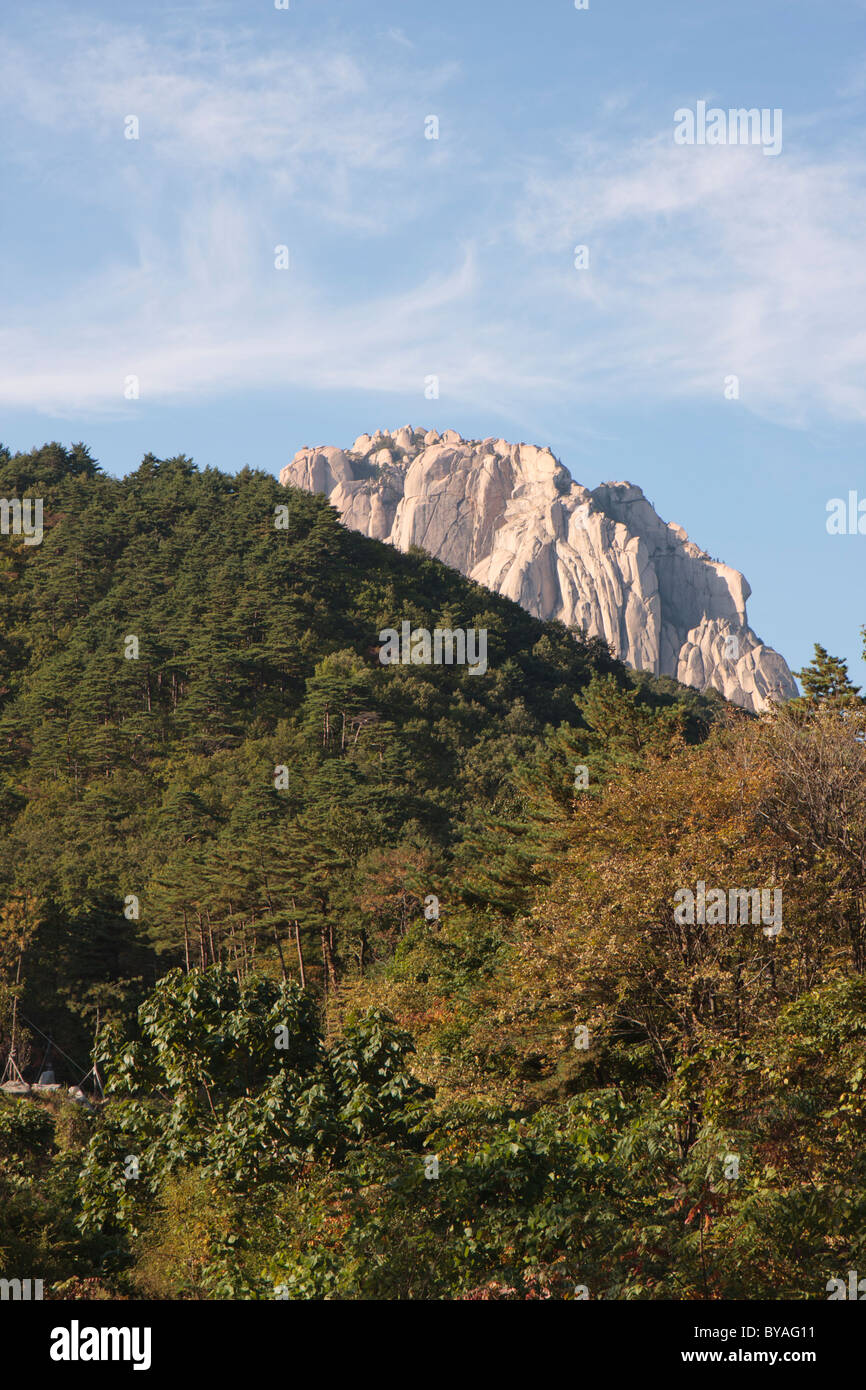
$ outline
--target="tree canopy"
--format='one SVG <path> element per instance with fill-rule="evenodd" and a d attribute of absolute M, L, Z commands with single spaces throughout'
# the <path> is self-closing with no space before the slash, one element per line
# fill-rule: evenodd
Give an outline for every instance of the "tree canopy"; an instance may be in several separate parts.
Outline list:
<path fill-rule="evenodd" d="M 83 446 L 49 445 L 25 455 L 0 450 L 0 492 L 45 498 L 42 545 L 5 537 L 0 562 L 0 1041 L 8 1053 L 14 1011 L 18 1062 L 31 1081 L 49 1057 L 64 1087 L 23 1102 L 0 1093 L 0 1257 L 7 1278 L 42 1270 L 55 1296 L 194 1298 L 814 1298 L 866 1255 L 863 1082 L 866 1071 L 866 708 L 843 663 L 818 646 L 799 699 L 757 718 L 667 679 L 628 671 L 601 642 L 533 617 L 418 551 L 404 554 L 347 530 L 327 503 L 248 468 L 233 476 L 149 455 L 129 478 L 107 478 Z M 410 626 L 486 629 L 489 669 L 379 662 L 379 631 Z M 66 1095 L 95 1062 L 106 1093 L 85 1104 Z M 683 893 L 701 902 L 690 916 L 674 910 Z"/>

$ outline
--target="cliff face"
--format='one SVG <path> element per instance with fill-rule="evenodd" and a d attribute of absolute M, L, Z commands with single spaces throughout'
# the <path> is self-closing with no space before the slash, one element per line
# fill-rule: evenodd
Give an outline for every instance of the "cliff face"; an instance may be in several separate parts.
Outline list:
<path fill-rule="evenodd" d="M 347 526 L 406 550 L 413 543 L 477 581 L 509 597 L 542 619 L 557 619 L 607 640 L 618 657 L 638 669 L 667 675 L 701 689 L 713 687 L 734 702 L 756 712 L 798 693 L 786 661 L 757 637 L 747 623 L 748 583 L 738 571 L 710 559 L 676 524 L 662 522 L 637 485 L 609 482 L 591 491 L 576 483 L 547 449 L 495 439 L 464 441 L 454 430 L 421 432 L 407 426 L 390 435 L 361 435 L 349 451 L 331 447 L 302 449 L 280 473 L 281 483 L 327 494 Z"/>

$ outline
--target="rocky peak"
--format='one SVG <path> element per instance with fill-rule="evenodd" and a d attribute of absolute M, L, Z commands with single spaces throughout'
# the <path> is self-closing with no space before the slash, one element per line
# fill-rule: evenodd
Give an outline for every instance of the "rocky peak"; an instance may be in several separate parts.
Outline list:
<path fill-rule="evenodd" d="M 798 692 L 785 660 L 756 636 L 747 623 L 748 584 L 739 572 L 707 556 L 676 523 L 663 523 L 639 486 L 628 482 L 607 482 L 592 490 L 577 484 L 549 448 L 497 439 L 465 440 L 456 430 L 424 431 L 408 426 L 359 436 L 348 451 L 329 446 L 301 449 L 280 473 L 280 483 L 326 494 L 348 526 L 405 550 L 413 543 L 482 584 L 517 601 L 537 617 L 562 621 L 606 640 L 620 658 L 637 669 L 666 674 L 701 689 L 713 687 L 734 702 L 757 712 Z"/>

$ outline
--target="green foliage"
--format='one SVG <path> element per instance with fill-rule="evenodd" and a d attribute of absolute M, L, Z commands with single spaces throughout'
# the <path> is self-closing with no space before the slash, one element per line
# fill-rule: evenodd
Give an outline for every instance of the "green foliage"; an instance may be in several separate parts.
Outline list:
<path fill-rule="evenodd" d="M 25 455 L 0 451 L 0 489 L 44 496 L 46 536 L 38 548 L 4 541 L 0 611 L 0 896 L 32 901 L 37 915 L 24 955 L 24 1011 L 78 1059 L 91 1052 L 96 1015 L 129 1023 L 158 969 L 229 961 L 239 973 L 292 974 L 318 993 L 335 990 L 344 974 L 388 955 L 394 946 L 393 907 L 378 892 L 381 855 L 417 866 L 419 900 L 447 870 L 479 810 L 510 811 L 515 770 L 554 725 L 579 726 L 573 695 L 599 671 L 628 680 L 603 643 L 533 619 L 515 604 L 478 587 L 417 549 L 407 556 L 346 529 L 322 497 L 283 488 L 269 475 L 244 468 L 235 478 L 177 459 L 146 457 L 137 471 L 120 481 L 105 476 L 83 447 L 51 444 Z M 483 677 L 456 666 L 383 666 L 378 659 L 378 632 L 405 620 L 425 626 L 485 627 L 490 667 Z M 656 699 L 672 709 L 693 696 L 660 687 Z M 276 508 L 288 504 L 288 529 L 275 527 Z M 139 898 L 140 917 L 123 914 L 130 893 Z M 129 635 L 138 638 L 138 659 L 124 656 Z M 288 768 L 288 786 L 275 784 L 275 768 Z"/>
<path fill-rule="evenodd" d="M 310 1161 L 342 1163 L 348 1147 L 369 1140 L 384 1142 L 407 1138 L 410 1119 L 426 1091 L 406 1068 L 413 1040 L 379 1009 L 352 1020 L 330 1049 L 324 1047 L 312 998 L 292 981 L 278 985 L 261 977 L 243 982 L 223 966 L 184 973 L 178 969 L 163 976 L 138 1011 L 138 1037 L 121 1039 L 116 1028 L 104 1036 L 102 1058 L 108 1079 L 106 1104 L 83 1160 L 80 1179 L 81 1229 L 139 1236 L 162 1198 L 168 1181 L 194 1167 L 229 1192 L 243 1192 L 296 1179 Z"/>
<path fill-rule="evenodd" d="M 728 716 L 721 698 L 626 670 L 601 643 L 542 622 L 415 550 L 406 556 L 345 529 L 326 502 L 247 468 L 234 477 L 149 455 L 129 479 L 107 479 L 83 447 L 48 446 L 24 456 L 0 450 L 0 492 L 45 497 L 44 544 L 27 548 L 8 537 L 0 560 L 0 1029 L 6 1045 L 16 997 L 20 1064 L 34 1072 L 51 1036 L 62 1081 L 80 1082 L 95 1051 L 107 1098 L 91 1110 L 62 1099 L 0 1100 L 0 1266 L 5 1277 L 45 1277 L 56 1293 L 168 1298 L 531 1299 L 535 1298 L 821 1298 L 826 1280 L 866 1260 L 863 1084 L 866 1073 L 866 775 L 863 703 L 842 664 L 818 647 L 799 702 L 765 719 Z M 785 929 L 772 943 L 750 928 L 673 921 L 672 892 L 696 881 L 781 886 Z M 377 633 L 401 624 L 487 628 L 489 670 L 381 665 Z M 275 507 L 289 504 L 289 529 L 274 527 Z M 128 634 L 139 638 L 138 660 L 123 657 Z M 423 915 L 430 894 L 440 900 L 439 918 Z"/>

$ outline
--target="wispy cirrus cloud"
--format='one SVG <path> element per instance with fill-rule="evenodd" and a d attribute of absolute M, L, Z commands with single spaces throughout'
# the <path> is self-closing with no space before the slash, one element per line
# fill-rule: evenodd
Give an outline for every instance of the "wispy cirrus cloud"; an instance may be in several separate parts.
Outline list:
<path fill-rule="evenodd" d="M 782 157 L 767 160 L 756 147 L 674 147 L 671 128 L 644 135 L 623 91 L 582 142 L 559 140 L 555 158 L 473 145 L 452 61 L 430 68 L 401 29 L 382 36 L 387 49 L 401 48 L 399 82 L 353 49 L 324 43 L 262 48 L 261 38 L 212 26 L 201 34 L 181 22 L 159 40 L 119 23 L 77 28 L 0 48 L 0 72 L 10 131 L 2 156 L 14 179 L 41 172 L 87 265 L 71 274 L 62 257 L 8 287 L 0 328 L 0 402 L 63 414 L 124 410 L 123 381 L 134 373 L 144 398 L 164 400 L 225 391 L 288 386 L 420 394 L 425 376 L 436 373 L 451 397 L 533 412 L 545 401 L 655 397 L 719 400 L 725 376 L 738 375 L 745 407 L 797 424 L 815 413 L 858 419 L 866 414 L 866 277 L 858 242 L 866 205 L 863 161 L 843 147 L 819 156 L 788 136 Z M 448 105 L 447 138 L 425 143 L 422 120 L 441 103 Z M 7 262 L 27 253 L 25 238 L 8 219 L 2 235 Z M 590 246 L 590 269 L 574 270 L 571 251 L 578 242 Z M 290 244 L 292 268 L 275 270 L 275 244 Z M 94 208 L 105 229 L 86 255 Z M 128 114 L 140 121 L 140 140 L 123 139 Z M 611 131 L 611 120 L 624 121 L 629 137 Z"/>
<path fill-rule="evenodd" d="M 353 220 L 358 228 L 383 226 L 382 209 L 372 218 L 359 195 L 365 178 L 386 179 L 405 170 L 418 130 L 417 102 L 407 92 L 390 92 L 383 101 L 375 77 L 357 57 L 325 47 L 263 53 L 255 41 L 214 31 L 171 42 L 153 42 L 138 31 L 124 32 L 104 25 L 94 34 L 89 29 L 71 30 L 64 43 L 39 48 L 10 41 L 0 52 L 0 80 L 16 135 L 6 149 L 29 161 L 45 152 L 47 135 L 56 149 L 73 141 L 81 157 L 98 177 L 92 191 L 108 197 L 117 184 L 116 160 L 109 158 L 104 181 L 99 176 L 99 159 L 120 148 L 127 115 L 137 117 L 148 178 L 167 184 L 178 178 L 198 184 L 241 177 L 259 180 L 259 196 L 289 195 L 314 208 L 322 220 Z M 425 76 L 433 89 L 448 80 L 452 68 L 447 65 Z M 354 189 L 345 206 L 334 199 Z"/>
<path fill-rule="evenodd" d="M 514 217 L 514 235 L 533 257 L 534 273 L 569 296 L 561 316 L 584 324 L 592 344 L 581 365 L 596 383 L 619 380 L 621 390 L 641 379 L 648 394 L 721 396 L 724 375 L 739 375 L 743 401 L 756 410 L 800 422 L 813 410 L 854 418 L 866 417 L 866 272 L 858 232 L 866 215 L 866 162 L 854 156 L 817 160 L 795 150 L 769 161 L 754 147 L 676 147 L 662 134 L 619 150 L 604 142 L 586 141 L 557 172 L 528 174 L 523 202 Z M 565 277 L 551 270 L 551 259 L 576 243 L 590 246 L 590 270 Z"/>

